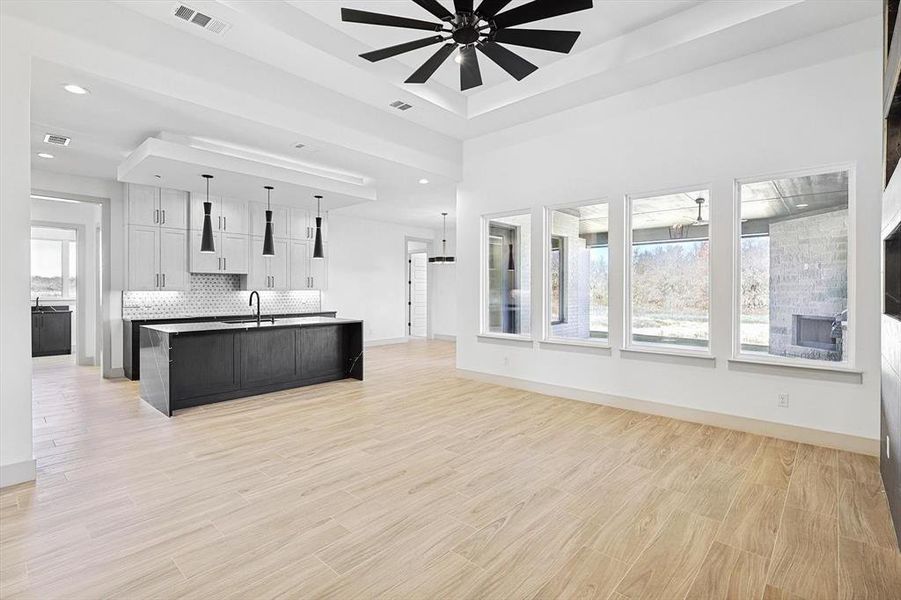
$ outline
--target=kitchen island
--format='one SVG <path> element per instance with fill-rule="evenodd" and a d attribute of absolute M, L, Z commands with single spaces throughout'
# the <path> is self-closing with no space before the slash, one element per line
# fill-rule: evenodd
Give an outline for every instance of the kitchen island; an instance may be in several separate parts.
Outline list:
<path fill-rule="evenodd" d="M 140 327 L 140 357 L 142 368 L 140 391 L 142 399 L 169 417 L 178 409 L 347 378 L 363 380 L 363 348 L 362 321 L 328 317 L 305 317 L 241 323 L 203 322 L 145 325 Z"/>

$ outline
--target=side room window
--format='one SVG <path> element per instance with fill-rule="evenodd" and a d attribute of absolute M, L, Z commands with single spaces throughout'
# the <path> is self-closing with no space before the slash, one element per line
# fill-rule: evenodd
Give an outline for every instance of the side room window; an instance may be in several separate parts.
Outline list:
<path fill-rule="evenodd" d="M 487 258 L 485 266 L 487 287 L 483 295 L 485 303 L 482 332 L 497 334 L 529 335 L 531 330 L 531 212 L 508 216 L 487 218 L 484 231 L 488 238 L 483 240 Z"/>

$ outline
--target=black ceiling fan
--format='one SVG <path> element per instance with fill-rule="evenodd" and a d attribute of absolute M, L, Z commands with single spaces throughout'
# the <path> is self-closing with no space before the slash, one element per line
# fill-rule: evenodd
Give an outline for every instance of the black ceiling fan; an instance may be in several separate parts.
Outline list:
<path fill-rule="evenodd" d="M 539 68 L 500 44 L 509 44 L 568 54 L 581 33 L 577 31 L 515 29 L 511 27 L 591 8 L 593 0 L 535 0 L 504 12 L 500 12 L 513 0 L 485 0 L 475 9 L 473 0 L 454 0 L 454 13 L 435 0 L 411 0 L 443 22 L 439 23 L 342 7 L 342 21 L 350 22 L 440 32 L 432 36 L 365 53 L 360 56 L 372 62 L 376 62 L 414 50 L 443 42 L 447 42 L 407 79 L 404 83 L 425 83 L 458 47 L 459 51 L 461 90 L 465 91 L 483 84 L 476 48 L 517 80 L 521 80 Z"/>

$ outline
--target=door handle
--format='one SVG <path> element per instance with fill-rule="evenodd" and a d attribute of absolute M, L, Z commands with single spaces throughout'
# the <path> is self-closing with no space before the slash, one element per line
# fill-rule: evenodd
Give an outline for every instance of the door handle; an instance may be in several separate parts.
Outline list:
<path fill-rule="evenodd" d="M 164 272 L 162 275 L 162 287 L 166 287 L 166 276 Z"/>
<path fill-rule="evenodd" d="M 166 212 L 164 208 L 161 212 L 161 224 L 165 224 L 166 220 Z"/>
<path fill-rule="evenodd" d="M 154 287 L 159 287 L 159 273 L 155 274 L 155 282 Z"/>
<path fill-rule="evenodd" d="M 223 230 L 227 230 L 227 216 L 223 216 L 225 217 L 222 217 L 223 221 Z"/>
<path fill-rule="evenodd" d="M 160 210 L 156 209 L 154 211 L 154 223 L 157 224 L 159 223 L 159 211 Z"/>
<path fill-rule="evenodd" d="M 223 257 L 223 270 L 227 270 L 227 257 Z"/>
<path fill-rule="evenodd" d="M 217 270 L 222 270 L 221 260 L 222 262 L 222 260 L 220 256 L 218 259 L 217 257 Z"/>
<path fill-rule="evenodd" d="M 220 231 L 222 228 L 222 218 L 223 217 L 219 216 L 217 218 L 218 227 L 217 227 Z"/>

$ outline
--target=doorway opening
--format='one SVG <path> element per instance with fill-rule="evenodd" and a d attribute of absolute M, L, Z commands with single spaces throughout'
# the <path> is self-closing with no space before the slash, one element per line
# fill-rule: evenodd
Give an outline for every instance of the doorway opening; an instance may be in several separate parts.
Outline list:
<path fill-rule="evenodd" d="M 407 336 L 414 338 L 427 338 L 429 333 L 428 320 L 428 256 L 429 242 L 417 240 L 408 240 L 406 252 L 407 265 L 406 308 L 406 316 Z"/>
<path fill-rule="evenodd" d="M 81 366 L 100 366 L 104 348 L 102 332 L 102 265 L 101 252 L 102 210 L 100 204 L 44 197 L 32 198 L 31 247 L 31 267 L 32 337 L 31 344 L 32 356 L 38 359 L 53 357 L 55 361 L 72 362 Z"/>

